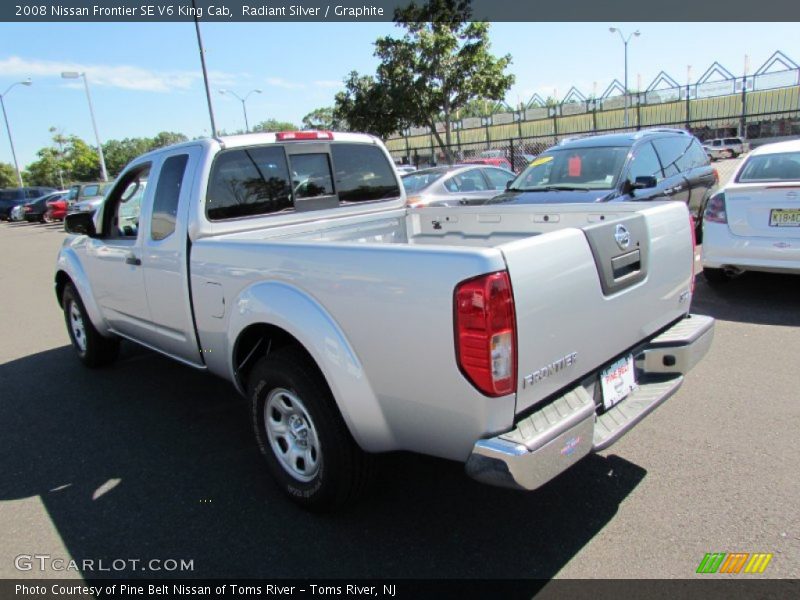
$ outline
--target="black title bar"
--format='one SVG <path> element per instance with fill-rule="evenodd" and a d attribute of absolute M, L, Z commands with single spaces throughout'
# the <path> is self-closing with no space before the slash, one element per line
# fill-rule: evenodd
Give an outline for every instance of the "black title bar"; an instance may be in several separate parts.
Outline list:
<path fill-rule="evenodd" d="M 230 22 L 389 22 L 393 20 L 395 8 L 409 5 L 410 0 L 252 0 L 196 0 L 196 10 L 190 0 L 56 0 L 25 2 L 11 0 L 0 3 L 0 22 L 164 22 L 189 21 L 197 17 L 200 21 Z M 800 21 L 800 3 L 795 0 L 726 0 L 572 0 L 565 2 L 550 0 L 472 0 L 472 20 L 483 21 L 544 22 L 548 21 L 629 22 L 673 22 Z M 676 36 L 680 36 L 680 24 L 676 22 Z"/>

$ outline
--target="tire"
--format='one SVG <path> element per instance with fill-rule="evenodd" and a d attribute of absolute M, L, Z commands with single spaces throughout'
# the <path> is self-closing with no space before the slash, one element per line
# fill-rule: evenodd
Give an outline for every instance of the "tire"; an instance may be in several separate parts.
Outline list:
<path fill-rule="evenodd" d="M 708 268 L 703 267 L 702 273 L 707 282 L 712 286 L 719 286 L 724 285 L 731 281 L 734 277 L 728 274 L 724 269 Z"/>
<path fill-rule="evenodd" d="M 55 219 L 50 216 L 49 213 L 44 213 L 42 217 L 42 222 L 48 224 L 54 223 Z"/>
<path fill-rule="evenodd" d="M 324 378 L 310 359 L 299 349 L 289 347 L 259 359 L 249 375 L 247 392 L 251 405 L 252 423 L 258 445 L 266 461 L 269 471 L 284 493 L 295 503 L 308 510 L 316 512 L 332 512 L 352 503 L 360 495 L 369 477 L 371 457 L 361 450 L 352 437 L 340 413 Z"/>
<path fill-rule="evenodd" d="M 67 330 L 73 347 L 82 363 L 89 368 L 95 368 L 109 365 L 117 359 L 119 352 L 119 338 L 105 338 L 96 329 L 89 318 L 79 294 L 73 284 L 69 283 L 65 287 L 62 298 L 62 303 Z"/>

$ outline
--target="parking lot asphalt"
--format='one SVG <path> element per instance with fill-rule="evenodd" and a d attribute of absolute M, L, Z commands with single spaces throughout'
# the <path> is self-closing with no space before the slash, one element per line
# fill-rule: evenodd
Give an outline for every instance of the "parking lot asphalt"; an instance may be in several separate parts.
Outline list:
<path fill-rule="evenodd" d="M 229 384 L 130 344 L 124 344 L 121 360 L 109 369 L 86 371 L 73 355 L 51 285 L 55 256 L 64 234 L 59 225 L 0 224 L 0 328 L 0 578 L 106 576 L 276 577 L 691 578 L 706 552 L 774 552 L 764 576 L 800 578 L 800 480 L 798 474 L 800 411 L 797 370 L 800 353 L 800 277 L 748 274 L 720 290 L 711 289 L 699 278 L 692 310 L 717 317 L 716 337 L 709 355 L 690 373 L 680 391 L 608 451 L 589 457 L 536 492 L 520 493 L 488 487 L 467 479 L 460 464 L 403 453 L 380 457 L 375 480 L 364 500 L 343 514 L 326 517 L 306 514 L 284 500 L 267 475 L 250 430 L 246 406 Z M 13 564 L 18 555 L 46 554 L 67 560 L 172 559 L 193 561 L 193 570 L 184 573 L 125 570 L 118 572 L 18 571 Z"/>

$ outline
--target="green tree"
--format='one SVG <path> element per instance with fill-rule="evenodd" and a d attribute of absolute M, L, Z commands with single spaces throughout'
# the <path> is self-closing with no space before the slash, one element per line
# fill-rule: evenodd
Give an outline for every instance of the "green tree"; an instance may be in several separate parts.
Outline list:
<path fill-rule="evenodd" d="M 161 132 L 152 138 L 126 138 L 122 140 L 109 140 L 103 147 L 107 168 L 111 177 L 116 177 L 129 162 L 140 155 L 155 149 L 182 142 L 188 139 L 185 135 L 173 132 Z"/>
<path fill-rule="evenodd" d="M 335 114 L 349 123 L 351 129 L 365 129 L 379 135 L 395 132 L 410 125 L 427 127 L 450 161 L 454 159 L 448 148 L 452 142 L 452 123 L 457 113 L 475 99 L 501 101 L 514 81 L 514 75 L 504 73 L 511 62 L 510 54 L 498 58 L 489 53 L 488 22 L 471 22 L 470 0 L 431 0 L 420 7 L 415 3 L 395 11 L 394 22 L 406 31 L 402 38 L 382 37 L 376 41 L 374 54 L 380 61 L 375 77 L 363 77 L 354 71 L 345 83 L 345 91 L 337 95 Z M 441 117 L 443 132 L 437 130 L 436 122 Z"/>
<path fill-rule="evenodd" d="M 129 162 L 138 156 L 147 152 L 153 148 L 151 139 L 145 138 L 126 138 L 122 140 L 110 140 L 104 144 L 103 149 L 108 172 L 110 177 L 116 177 Z"/>
<path fill-rule="evenodd" d="M 13 165 L 6 163 L 0 163 L 0 188 L 17 187 L 18 183 L 16 171 Z"/>
<path fill-rule="evenodd" d="M 334 118 L 334 107 L 321 107 L 323 108 L 318 108 L 305 115 L 302 119 L 303 128 L 308 129 L 331 130 L 338 129 L 339 127 Z"/>
<path fill-rule="evenodd" d="M 298 127 L 292 123 L 288 122 L 280 121 L 272 118 L 258 123 L 252 127 L 252 132 L 269 132 L 292 131 L 297 131 Z"/>
<path fill-rule="evenodd" d="M 152 149 L 155 149 L 188 141 L 187 136 L 181 133 L 173 132 L 159 132 L 152 140 Z"/>
<path fill-rule="evenodd" d="M 62 178 L 65 185 L 73 181 L 90 181 L 99 179 L 100 174 L 99 159 L 97 151 L 76 135 L 64 136 L 56 132 L 53 138 L 55 146 L 46 147 L 41 149 L 37 152 L 38 159 L 27 166 L 27 182 L 31 185 L 37 185 L 60 186 Z"/>

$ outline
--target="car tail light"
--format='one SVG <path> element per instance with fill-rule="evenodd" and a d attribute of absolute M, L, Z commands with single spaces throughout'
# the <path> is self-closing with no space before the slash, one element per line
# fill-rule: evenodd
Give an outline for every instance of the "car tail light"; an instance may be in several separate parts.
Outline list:
<path fill-rule="evenodd" d="M 24 212 L 30 212 L 32 209 L 32 207 L 28 206 L 24 206 L 23 208 Z"/>
<path fill-rule="evenodd" d="M 288 132 L 280 132 L 276 133 L 276 141 L 292 141 L 315 140 L 333 140 L 333 133 L 329 131 L 292 131 Z"/>
<path fill-rule="evenodd" d="M 713 169 L 714 179 L 714 183 L 715 185 L 718 184 L 720 179 L 719 176 L 718 170 L 715 168 Z"/>
<path fill-rule="evenodd" d="M 487 396 L 496 397 L 516 392 L 516 331 L 512 290 L 507 270 L 464 281 L 456 287 L 454 302 L 455 336 L 457 363 L 462 372 L 477 389 Z"/>
<path fill-rule="evenodd" d="M 725 193 L 721 192 L 712 196 L 709 200 L 703 215 L 703 219 L 710 222 L 726 224 L 727 220 L 725 197 Z"/>

